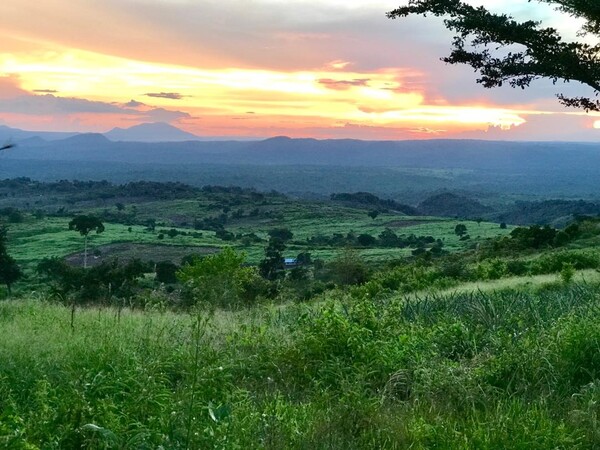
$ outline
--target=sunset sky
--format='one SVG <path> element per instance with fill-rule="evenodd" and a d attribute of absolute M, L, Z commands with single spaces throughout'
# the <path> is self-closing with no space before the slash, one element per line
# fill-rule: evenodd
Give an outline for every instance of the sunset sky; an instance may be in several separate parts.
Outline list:
<path fill-rule="evenodd" d="M 0 34 L 0 124 L 32 130 L 101 132 L 146 122 L 166 122 L 202 136 L 268 137 L 278 135 L 297 137 L 380 139 L 457 138 L 591 140 L 600 140 L 600 117 L 561 107 L 553 96 L 558 92 L 590 94 L 585 88 L 540 81 L 527 91 L 505 89 L 487 90 L 475 84 L 476 75 L 470 68 L 446 65 L 438 59 L 448 53 L 450 37 L 440 20 L 417 18 L 393 21 L 386 18 L 384 13 L 400 5 L 401 1 L 357 0 L 1 0 L 0 13 L 3 21 Z M 543 19 L 574 37 L 579 25 L 535 3 L 523 0 L 483 0 L 478 3 L 503 8 L 519 17 Z"/>

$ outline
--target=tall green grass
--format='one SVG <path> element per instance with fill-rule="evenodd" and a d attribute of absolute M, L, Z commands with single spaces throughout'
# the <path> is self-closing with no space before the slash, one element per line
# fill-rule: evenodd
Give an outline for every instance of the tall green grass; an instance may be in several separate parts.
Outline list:
<path fill-rule="evenodd" d="M 526 291 L 475 292 L 375 299 L 332 293 L 319 304 L 260 307 L 238 312 L 197 312 L 187 315 L 156 311 L 124 311 L 120 316 L 112 309 L 78 309 L 72 333 L 69 309 L 39 300 L 0 302 L 0 447 L 25 449 L 234 448 L 300 449 L 429 448 L 487 449 L 510 448 L 594 448 L 600 445 L 599 409 L 600 401 L 600 285 L 577 283 L 565 285 L 557 282 Z"/>

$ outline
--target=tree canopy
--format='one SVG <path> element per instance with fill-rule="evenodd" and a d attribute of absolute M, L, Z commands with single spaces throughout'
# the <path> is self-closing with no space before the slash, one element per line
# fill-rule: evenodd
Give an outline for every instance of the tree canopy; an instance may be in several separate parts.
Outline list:
<path fill-rule="evenodd" d="M 91 231 L 95 230 L 97 234 L 104 232 L 105 228 L 103 224 L 100 219 L 94 216 L 78 215 L 72 219 L 69 223 L 69 230 L 74 230 L 80 233 L 84 238 L 84 268 L 87 268 L 87 258 L 88 254 L 87 250 L 87 242 L 88 236 Z"/>
<path fill-rule="evenodd" d="M 245 254 L 236 252 L 229 247 L 225 247 L 221 252 L 193 260 L 190 264 L 185 265 L 177 274 L 177 278 L 184 284 L 183 294 L 190 305 L 197 304 L 207 306 L 229 308 L 237 306 L 247 300 L 247 288 L 257 276 L 255 268 L 244 267 Z"/>
<path fill-rule="evenodd" d="M 14 258 L 9 255 L 7 249 L 7 228 L 0 225 L 0 283 L 5 284 L 7 288 L 9 295 L 11 294 L 11 286 L 23 276 L 23 273 L 21 269 Z"/>
<path fill-rule="evenodd" d="M 72 219 L 69 223 L 69 230 L 74 230 L 79 232 L 83 236 L 87 236 L 91 231 L 96 230 L 96 233 L 101 233 L 106 229 L 100 219 L 94 216 L 80 215 Z"/>
<path fill-rule="evenodd" d="M 536 2 L 553 6 L 569 20 L 580 19 L 583 24 L 577 40 L 568 40 L 555 28 L 544 26 L 542 22 L 533 20 L 517 21 L 511 15 L 494 13 L 482 6 L 476 7 L 459 0 L 409 0 L 407 5 L 388 12 L 387 17 L 394 19 L 416 14 L 425 16 L 429 14 L 445 18 L 445 26 L 455 34 L 450 55 L 441 59 L 449 64 L 468 64 L 481 74 L 477 82 L 488 88 L 499 87 L 507 83 L 513 87 L 526 88 L 536 79 L 549 79 L 556 84 L 560 80 L 567 82 L 579 82 L 591 88 L 591 95 L 584 97 L 568 97 L 560 93 L 556 95 L 562 104 L 587 110 L 600 111 L 600 101 L 596 98 L 600 92 L 600 44 L 596 43 L 600 37 L 600 2 L 588 0 L 538 0 Z M 532 0 L 523 0 L 524 4 Z"/>

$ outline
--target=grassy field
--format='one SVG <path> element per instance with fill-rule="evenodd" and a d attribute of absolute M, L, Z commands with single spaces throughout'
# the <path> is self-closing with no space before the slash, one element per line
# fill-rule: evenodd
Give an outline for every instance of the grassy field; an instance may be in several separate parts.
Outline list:
<path fill-rule="evenodd" d="M 365 207 L 351 207 L 333 202 L 286 199 L 278 195 L 234 194 L 218 192 L 191 198 L 143 201 L 114 205 L 115 199 L 71 201 L 66 211 L 48 216 L 29 211 L 9 228 L 8 249 L 29 276 L 18 284 L 15 298 L 0 303 L 0 448 L 19 449 L 447 449 L 591 449 L 600 447 L 600 301 L 599 223 L 587 220 L 559 246 L 553 239 L 537 247 L 535 241 L 491 240 L 511 233 L 497 224 L 382 212 L 373 220 Z M 180 273 L 179 279 L 161 284 L 151 266 L 132 283 L 130 292 L 117 269 L 97 284 L 88 276 L 99 268 L 66 272 L 75 282 L 71 290 L 60 291 L 62 279 L 32 276 L 37 263 L 47 257 L 66 258 L 72 265 L 80 265 L 84 238 L 67 227 L 72 216 L 91 213 L 106 218 L 104 233 L 89 235 L 90 254 L 95 264 L 112 258 L 178 262 L 189 253 L 211 254 L 226 246 L 245 252 L 251 264 L 262 260 L 270 229 L 287 228 L 295 235 L 287 244 L 286 257 L 307 251 L 330 264 L 306 266 L 304 272 L 282 271 L 272 280 L 235 259 L 227 272 L 226 251 L 202 260 L 192 282 Z M 317 236 L 378 235 L 388 227 L 403 236 L 430 236 L 443 242 L 446 254 L 409 258 L 413 248 L 367 247 L 344 253 L 343 245 L 311 245 L 308 240 Z M 219 222 L 235 237 L 227 242 L 208 229 Z M 457 224 L 465 224 L 471 239 L 461 241 L 454 231 Z M 64 208 L 62 196 L 52 203 L 52 208 Z M 98 297 L 83 288 L 88 282 Z"/>
<path fill-rule="evenodd" d="M 142 222 L 154 218 L 157 224 L 155 231 L 149 231 L 146 226 L 106 222 L 104 232 L 98 235 L 91 233 L 89 242 L 91 251 L 95 249 L 106 255 L 111 253 L 111 243 L 134 243 L 156 246 L 156 255 L 152 258 L 149 251 L 144 252 L 150 259 L 161 260 L 165 253 L 161 246 L 176 246 L 188 249 L 189 253 L 202 252 L 204 248 L 220 248 L 224 246 L 231 246 L 247 254 L 249 263 L 257 263 L 263 258 L 269 229 L 287 227 L 295 234 L 288 248 L 288 255 L 294 257 L 301 251 L 309 251 L 316 257 L 331 261 L 340 252 L 340 248 L 322 247 L 307 244 L 306 239 L 320 235 L 330 237 L 336 233 L 344 235 L 351 233 L 358 235 L 365 233 L 376 236 L 387 228 L 391 228 L 399 235 L 432 236 L 443 241 L 445 250 L 452 252 L 463 250 L 487 239 L 508 234 L 511 228 L 503 230 L 496 224 L 426 217 L 412 217 L 388 213 L 382 213 L 374 220 L 367 216 L 366 210 L 324 203 L 283 200 L 271 202 L 266 208 L 272 217 L 245 217 L 230 220 L 225 228 L 236 235 L 254 233 L 264 242 L 246 244 L 236 241 L 226 242 L 216 237 L 214 231 L 198 230 L 201 236 L 181 235 L 170 237 L 163 232 L 172 229 L 182 232 L 192 232 L 190 225 L 196 220 L 215 216 L 215 210 L 209 208 L 210 201 L 175 200 L 141 203 L 135 206 L 137 220 Z M 68 230 L 69 217 L 49 217 L 37 219 L 28 215 L 23 222 L 9 226 L 9 238 L 11 254 L 29 270 L 44 257 L 64 257 L 83 250 L 83 239 L 78 233 Z M 410 255 L 410 248 L 361 248 L 361 253 L 365 260 L 375 262 L 396 259 Z M 471 237 L 470 241 L 462 241 L 453 233 L 457 223 L 464 223 Z M 79 208 L 74 213 L 102 214 L 102 210 L 95 208 Z M 174 252 L 178 257 L 174 262 L 179 263 L 181 252 Z M 183 221 L 187 226 L 174 226 Z M 165 238 L 158 239 L 161 232 Z"/>
<path fill-rule="evenodd" d="M 33 220 L 10 227 L 9 234 L 11 254 L 20 262 L 30 267 L 40 260 L 46 257 L 63 257 L 73 253 L 83 251 L 84 243 L 83 237 L 77 233 L 68 229 L 69 218 L 46 218 L 38 220 Z M 89 245 L 92 253 L 94 249 L 110 244 L 123 242 L 158 245 L 157 233 L 149 232 L 142 226 L 129 226 L 105 223 L 106 231 L 100 234 L 90 234 Z M 185 246 L 190 249 L 197 247 L 216 247 L 222 245 L 222 241 L 215 238 L 213 232 L 205 232 L 200 240 L 189 236 L 177 236 L 173 238 L 166 238 L 169 245 Z"/>
<path fill-rule="evenodd" d="M 460 449 L 594 449 L 600 444 L 598 413 L 600 364 L 599 285 L 591 282 L 566 286 L 555 282 L 514 289 L 467 291 L 415 297 L 395 297 L 382 302 L 347 297 L 340 291 L 312 305 L 259 306 L 239 312 L 177 314 L 160 310 L 137 311 L 89 308 L 76 311 L 74 325 L 71 329 L 69 308 L 46 303 L 43 298 L 0 303 L 0 446 L 17 449 L 126 448 L 405 449 L 455 448 Z"/>

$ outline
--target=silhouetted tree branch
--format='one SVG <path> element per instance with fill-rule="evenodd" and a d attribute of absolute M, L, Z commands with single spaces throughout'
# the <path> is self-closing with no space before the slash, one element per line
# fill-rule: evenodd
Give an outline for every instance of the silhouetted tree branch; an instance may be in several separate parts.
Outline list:
<path fill-rule="evenodd" d="M 482 6 L 475 7 L 458 0 L 409 0 L 408 5 L 388 12 L 387 17 L 394 19 L 416 14 L 425 16 L 429 14 L 446 18 L 444 22 L 447 28 L 455 32 L 450 55 L 441 59 L 449 64 L 468 64 L 481 74 L 477 82 L 488 88 L 499 87 L 506 83 L 513 87 L 526 88 L 536 79 L 545 78 L 557 83 L 560 79 L 566 82 L 576 81 L 593 88 L 590 97 L 568 97 L 562 94 L 557 95 L 561 104 L 586 110 L 600 111 L 600 101 L 594 98 L 600 93 L 600 45 L 586 42 L 583 37 L 600 38 L 600 1 L 584 0 L 537 0 L 541 3 L 552 5 L 569 20 L 576 18 L 584 20 L 578 41 L 567 41 L 555 28 L 543 26 L 542 22 L 531 20 L 520 22 L 509 15 L 493 13 Z"/>

